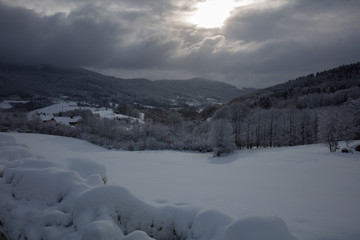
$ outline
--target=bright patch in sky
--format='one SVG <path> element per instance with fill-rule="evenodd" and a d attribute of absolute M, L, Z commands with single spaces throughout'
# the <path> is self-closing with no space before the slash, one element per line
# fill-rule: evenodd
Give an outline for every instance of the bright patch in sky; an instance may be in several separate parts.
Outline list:
<path fill-rule="evenodd" d="M 203 2 L 199 2 L 196 6 L 196 10 L 188 19 L 189 22 L 194 24 L 199 27 L 208 28 L 217 28 L 222 27 L 225 21 L 230 15 L 231 13 L 236 7 L 248 5 L 253 1 L 249 0 L 243 1 L 227 0 L 208 0 Z"/>

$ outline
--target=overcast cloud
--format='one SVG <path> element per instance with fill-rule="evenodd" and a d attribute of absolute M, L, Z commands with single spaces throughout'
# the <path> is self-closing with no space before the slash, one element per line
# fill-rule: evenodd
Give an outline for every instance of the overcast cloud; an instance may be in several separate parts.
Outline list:
<path fill-rule="evenodd" d="M 212 29 L 199 28 L 184 19 L 194 11 L 197 1 L 175 0 L 109 0 L 105 1 L 85 0 L 26 0 L 0 0 L 0 62 L 5 63 L 38 64 L 55 64 L 87 67 L 108 74 L 124 77 L 146 77 L 152 79 L 201 77 L 224 81 L 240 87 L 264 87 L 289 80 L 306 74 L 360 61 L 360 1 L 356 0 L 274 0 L 270 1 L 260 0 L 251 5 L 234 9 L 222 28 Z"/>

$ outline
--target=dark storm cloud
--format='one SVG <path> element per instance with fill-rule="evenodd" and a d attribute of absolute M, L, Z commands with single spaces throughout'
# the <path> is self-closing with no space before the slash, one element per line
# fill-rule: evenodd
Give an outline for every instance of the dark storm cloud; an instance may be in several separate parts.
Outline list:
<path fill-rule="evenodd" d="M 128 68 L 132 69 L 158 67 L 162 66 L 173 50 L 177 48 L 180 41 L 170 35 L 165 29 L 169 29 L 163 22 L 162 18 L 158 14 L 166 5 L 170 9 L 176 8 L 170 6 L 163 1 L 155 1 L 138 0 L 134 1 L 123 1 L 121 5 L 117 5 L 115 9 L 109 8 L 109 4 L 98 5 L 86 4 L 76 8 L 67 14 L 63 13 L 47 16 L 40 15 L 34 11 L 20 7 L 12 7 L 0 2 L 0 29 L 2 33 L 0 40 L 0 61 L 14 63 L 46 63 L 68 65 Z"/>
<path fill-rule="evenodd" d="M 118 32 L 126 31 L 125 27 L 122 29 L 117 25 L 105 20 L 98 21 L 88 16 L 96 16 L 96 10 L 88 8 L 84 11 L 88 14 L 76 15 L 71 14 L 67 16 L 63 14 L 58 14 L 50 16 L 40 16 L 31 10 L 24 9 L 19 7 L 15 8 L 0 4 L 0 28 L 2 32 L 2 36 L 0 39 L 1 62 L 26 63 L 44 63 L 76 65 L 96 63 L 96 58 L 104 58 L 113 51 L 114 44 L 117 40 L 113 33 Z"/>
<path fill-rule="evenodd" d="M 185 72 L 191 75 L 223 80 L 239 86 L 251 87 L 261 87 L 284 81 L 309 73 L 360 60 L 360 32 L 358 20 L 360 16 L 360 1 L 311 0 L 280 0 L 268 2 L 263 1 L 256 5 L 235 9 L 222 29 L 202 29 L 188 23 L 181 19 L 186 12 L 192 11 L 197 1 L 137 0 L 107 1 L 77 0 L 49 0 L 46 5 L 41 0 L 30 0 L 25 2 L 18 0 L 0 1 L 0 62 L 23 63 L 44 63 L 92 67 L 98 70 L 117 69 L 120 76 L 122 71 L 133 72 L 133 78 L 139 72 L 143 74 L 147 71 L 153 76 L 159 73 L 159 78 L 168 78 L 180 76 L 174 73 Z M 162 71 L 167 74 L 161 76 Z"/>

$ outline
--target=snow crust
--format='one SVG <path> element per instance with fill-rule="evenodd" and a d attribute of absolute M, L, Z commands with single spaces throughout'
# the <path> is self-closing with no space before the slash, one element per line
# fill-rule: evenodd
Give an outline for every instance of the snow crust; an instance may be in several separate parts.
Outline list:
<path fill-rule="evenodd" d="M 18 142 L 16 138 L 8 134 L 0 134 L 0 231 L 9 239 L 73 239 L 100 240 L 104 239 L 145 240 L 153 239 L 164 240 L 172 239 L 205 240 L 230 240 L 234 239 L 255 240 L 271 239 L 284 240 L 291 240 L 295 239 L 289 232 L 285 222 L 277 217 L 247 217 L 236 220 L 220 212 L 212 210 L 206 210 L 186 204 L 176 204 L 178 205 L 149 203 L 136 196 L 123 186 L 106 184 L 106 168 L 101 163 L 87 159 L 74 157 L 65 159 L 66 154 L 51 157 L 35 155 L 29 147 Z"/>

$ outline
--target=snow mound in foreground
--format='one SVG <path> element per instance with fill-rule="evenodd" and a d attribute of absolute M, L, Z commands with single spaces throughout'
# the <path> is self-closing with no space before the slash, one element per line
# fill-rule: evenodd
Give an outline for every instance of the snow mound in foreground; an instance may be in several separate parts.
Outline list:
<path fill-rule="evenodd" d="M 246 240 L 250 240 L 254 239 L 259 240 L 266 240 L 270 239 L 283 240 L 295 239 L 289 232 L 285 223 L 283 220 L 277 217 L 247 217 L 242 219 L 235 221 L 228 226 L 225 235 L 225 240 L 239 240 L 237 239 Z"/>
<path fill-rule="evenodd" d="M 250 240 L 263 240 L 267 239 L 288 240 L 296 239 L 289 233 L 286 224 L 278 217 L 248 217 L 236 220 L 219 212 L 211 210 L 204 211 L 198 208 L 189 206 L 153 205 L 142 201 L 122 186 L 106 185 L 106 168 L 100 164 L 81 159 L 64 159 L 64 163 L 55 162 L 33 154 L 26 146 L 17 144 L 14 138 L 6 135 L 0 135 L 0 231 L 9 239 L 41 239 L 106 240 L 116 239 L 123 240 L 149 240 L 153 239 L 162 240 L 176 239 L 201 240 L 231 240 L 235 239 Z"/>

